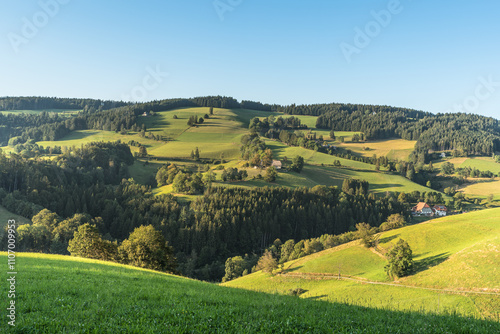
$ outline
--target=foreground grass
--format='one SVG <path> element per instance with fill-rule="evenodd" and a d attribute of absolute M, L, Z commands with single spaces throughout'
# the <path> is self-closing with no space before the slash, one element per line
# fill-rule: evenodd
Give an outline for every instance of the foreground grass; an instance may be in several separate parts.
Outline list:
<path fill-rule="evenodd" d="M 422 310 L 426 312 L 456 312 L 465 316 L 498 320 L 500 311 L 500 209 L 491 209 L 473 213 L 441 218 L 428 222 L 382 233 L 380 239 L 378 254 L 363 247 L 356 241 L 320 252 L 285 264 L 288 275 L 269 276 L 258 272 L 224 284 L 229 286 L 267 292 L 287 293 L 289 289 L 301 288 L 307 291 L 302 297 L 354 304 L 370 307 L 387 308 L 398 310 Z M 382 254 L 400 238 L 406 240 L 412 248 L 415 262 L 415 274 L 395 282 L 389 281 L 384 272 L 385 259 Z M 340 272 L 343 277 L 355 277 L 358 281 L 333 279 Z M 316 274 L 330 274 L 330 277 L 322 277 Z M 381 284 L 370 284 L 374 281 Z"/>
<path fill-rule="evenodd" d="M 462 332 L 475 333 L 494 332 L 500 330 L 498 323 L 462 318 L 456 315 L 441 316 L 414 312 L 398 312 L 301 299 L 294 297 L 274 295 L 223 287 L 156 272 L 96 261 L 68 257 L 36 254 L 18 254 L 17 260 L 18 280 L 16 288 L 17 292 L 16 327 L 8 328 L 6 319 L 2 321 L 0 328 L 6 332 L 19 333 L 120 333 L 124 332 L 147 333 L 199 333 L 216 332 L 239 333 L 296 333 L 317 332 L 373 333 L 392 332 L 439 333 Z M 0 253 L 0 261 L 6 262 L 6 253 Z"/>

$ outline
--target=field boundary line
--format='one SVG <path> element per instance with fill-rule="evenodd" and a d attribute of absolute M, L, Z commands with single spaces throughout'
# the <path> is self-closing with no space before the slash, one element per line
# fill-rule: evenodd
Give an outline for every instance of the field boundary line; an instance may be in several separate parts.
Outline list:
<path fill-rule="evenodd" d="M 322 273 L 280 273 L 279 275 L 286 277 L 296 277 L 308 279 L 322 278 L 329 279 L 346 280 L 350 280 L 359 283 L 377 285 L 382 285 L 416 289 L 428 290 L 433 291 L 446 292 L 460 294 L 472 294 L 495 295 L 500 296 L 500 292 L 473 291 L 467 290 L 458 290 L 448 289 L 432 288 L 415 286 L 399 284 L 395 283 L 388 283 L 372 281 L 364 280 L 360 278 L 356 278 L 343 275 Z"/>

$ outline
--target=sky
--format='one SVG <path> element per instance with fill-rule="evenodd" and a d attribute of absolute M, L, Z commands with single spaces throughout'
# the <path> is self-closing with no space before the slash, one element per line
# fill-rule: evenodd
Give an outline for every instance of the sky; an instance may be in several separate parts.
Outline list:
<path fill-rule="evenodd" d="M 0 0 L 0 96 L 44 96 L 96 98 L 110 100 L 147 101 L 157 99 L 214 95 L 231 96 L 239 100 L 250 100 L 287 105 L 337 102 L 388 105 L 434 112 L 467 112 L 500 118 L 500 21 L 497 17 L 500 10 L 500 1 L 429 1 L 424 0 L 356 1 L 312 0 L 308 1 L 220 0 L 156 0 L 138 1 L 56 0 L 24 1 Z"/>

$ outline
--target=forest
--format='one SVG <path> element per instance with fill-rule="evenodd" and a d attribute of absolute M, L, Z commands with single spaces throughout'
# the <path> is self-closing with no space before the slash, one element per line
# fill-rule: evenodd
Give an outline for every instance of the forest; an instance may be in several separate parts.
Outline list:
<path fill-rule="evenodd" d="M 429 150 L 456 150 L 465 155 L 483 155 L 490 156 L 500 149 L 500 122 L 493 118 L 470 114 L 436 114 L 404 108 L 398 108 L 386 106 L 330 103 L 332 104 L 294 105 L 285 106 L 264 104 L 258 102 L 246 101 L 238 102 L 235 98 L 218 96 L 209 96 L 184 99 L 171 99 L 134 104 L 120 102 L 80 99 L 39 98 L 35 97 L 14 97 L 0 98 L 0 110 L 58 108 L 75 108 L 83 110 L 79 114 L 64 120 L 46 114 L 36 115 L 0 115 L 0 144 L 6 144 L 12 137 L 19 137 L 17 141 L 23 143 L 30 139 L 39 140 L 58 140 L 73 130 L 94 129 L 112 131 L 139 130 L 136 117 L 145 112 L 155 112 L 184 107 L 238 108 L 280 112 L 291 115 L 309 115 L 318 116 L 316 127 L 338 131 L 358 131 L 364 133 L 367 139 L 379 139 L 395 137 L 410 140 L 417 140 L 417 145 L 413 157 L 413 163 L 429 161 Z M 286 125 L 277 129 L 288 129 Z M 270 134 L 277 139 L 280 135 Z"/>
<path fill-rule="evenodd" d="M 417 142 L 413 158 L 416 163 L 419 158 L 428 162 L 428 150 L 456 150 L 465 155 L 483 155 L 490 156 L 496 151 L 500 150 L 500 125 L 497 119 L 471 114 L 435 114 L 412 112 L 402 110 L 386 111 L 379 111 L 375 108 L 366 107 L 366 109 L 352 111 L 344 110 L 327 112 L 317 118 L 317 128 L 332 129 L 338 131 L 359 131 L 364 133 L 368 139 L 400 138 L 408 140 L 416 140 Z"/>
<path fill-rule="evenodd" d="M 26 159 L 14 153 L 9 156 L 0 154 L 0 198 L 2 206 L 10 211 L 31 219 L 44 210 L 48 210 L 57 217 L 54 224 L 45 224 L 43 228 L 31 228 L 20 242 L 20 247 L 27 251 L 40 251 L 67 254 L 67 245 L 72 234 L 83 224 L 93 222 L 105 240 L 122 242 L 140 225 L 151 225 L 160 232 L 173 248 L 179 263 L 179 270 L 186 275 L 208 280 L 219 280 L 224 274 L 224 262 L 228 257 L 254 253 L 258 254 L 277 238 L 301 240 L 328 234 L 338 234 L 352 230 L 357 222 L 365 222 L 378 227 L 392 213 L 406 213 L 407 206 L 391 197 L 377 198 L 367 192 L 369 184 L 353 182 L 342 191 L 333 187 L 323 187 L 290 189 L 281 187 L 246 189 L 208 187 L 203 196 L 189 204 L 181 203 L 171 195 L 153 196 L 149 187 L 136 184 L 132 179 L 128 179 L 128 166 L 134 161 L 128 145 L 119 142 L 111 143 L 97 142 L 70 149 L 52 160 Z M 176 176 L 183 174 L 180 169 Z"/>
<path fill-rule="evenodd" d="M 43 152 L 57 155 L 47 159 L 18 153 L 37 149 L 36 140 L 58 140 L 73 130 L 94 129 L 118 132 L 131 129 L 145 134 L 147 128 L 137 125 L 137 117 L 142 114 L 183 107 L 248 108 L 266 111 L 279 111 L 295 115 L 319 115 L 317 127 L 340 131 L 360 131 L 368 138 L 398 137 L 418 140 L 413 162 L 389 161 L 384 157 L 366 158 L 366 162 L 385 167 L 421 184 L 438 189 L 439 184 L 430 170 L 422 168 L 424 159 L 429 155 L 429 150 L 454 149 L 465 154 L 487 154 L 499 149 L 500 133 L 497 120 L 480 116 L 460 114 L 436 115 L 412 110 L 378 106 L 335 104 L 284 107 L 248 101 L 239 102 L 229 97 L 214 96 L 185 99 L 174 99 L 135 104 L 115 103 L 97 100 L 26 98 L 2 98 L 0 106 L 5 109 L 38 108 L 75 108 L 82 111 L 69 117 L 47 112 L 35 114 L 0 114 L 0 141 L 16 148 L 8 156 L 0 152 L 0 202 L 7 210 L 31 219 L 42 212 L 53 223 L 36 223 L 44 219 L 34 219 L 32 228 L 27 228 L 20 245 L 24 250 L 68 254 L 69 240 L 81 225 L 94 224 L 103 240 L 121 244 L 141 225 L 151 225 L 162 234 L 177 259 L 179 272 L 191 277 L 214 281 L 223 278 L 226 259 L 236 256 L 259 255 L 277 239 L 298 241 L 329 235 L 338 235 L 355 230 L 355 225 L 362 222 L 378 228 L 392 214 L 406 215 L 410 203 L 422 199 L 431 202 L 438 194 L 391 194 L 376 198 L 369 190 L 369 184 L 361 180 L 350 180 L 340 189 L 333 187 L 296 188 L 266 187 L 249 189 L 213 187 L 214 174 L 193 173 L 174 164 L 166 164 L 157 171 L 156 180 L 159 185 L 171 184 L 178 192 L 201 195 L 196 200 L 186 203 L 171 195 L 154 196 L 149 186 L 137 184 L 129 175 L 129 166 L 135 161 L 128 144 L 96 142 L 62 150 L 58 146 Z M 297 117 L 270 117 L 262 119 L 251 119 L 249 126 L 250 134 L 242 136 L 241 156 L 253 166 L 270 166 L 274 155 L 258 135 L 266 135 L 292 145 L 298 145 L 314 150 L 330 149 L 328 153 L 354 159 L 349 152 L 335 152 L 312 134 L 300 137 L 300 130 L 308 130 Z M 222 176 L 227 180 L 245 179 L 244 170 L 226 169 Z M 303 164 L 296 156 L 291 171 L 300 172 Z M 491 176 L 485 172 L 464 169 L 463 174 Z M 196 159 L 196 149 L 191 156 Z"/>

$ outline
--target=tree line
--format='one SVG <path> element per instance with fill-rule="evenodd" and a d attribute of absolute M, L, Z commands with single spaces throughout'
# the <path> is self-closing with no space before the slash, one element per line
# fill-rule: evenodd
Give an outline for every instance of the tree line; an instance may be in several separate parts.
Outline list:
<path fill-rule="evenodd" d="M 346 110 L 330 111 L 319 116 L 317 120 L 317 127 L 339 131 L 359 131 L 364 133 L 367 139 L 381 139 L 393 137 L 417 141 L 413 159 L 416 163 L 420 157 L 421 161 L 428 160 L 429 150 L 457 150 L 472 155 L 486 155 L 490 156 L 496 151 L 500 150 L 500 125 L 497 119 L 471 114 L 439 114 L 421 113 L 404 109 L 375 111 L 374 108 L 366 107 L 366 109 L 352 111 Z"/>
<path fill-rule="evenodd" d="M 293 104 L 288 106 L 272 105 L 249 101 L 238 102 L 235 98 L 219 96 L 208 96 L 183 99 L 171 99 L 134 104 L 119 102 L 84 99 L 67 99 L 30 97 L 4 98 L 0 99 L 0 109 L 42 109 L 47 106 L 56 107 L 76 107 L 83 110 L 82 115 L 71 117 L 68 122 L 56 121 L 43 124 L 38 120 L 36 125 L 16 131 L 6 130 L 0 139 L 4 142 L 15 136 L 21 136 L 23 143 L 29 139 L 42 140 L 55 140 L 76 129 L 96 129 L 112 131 L 137 130 L 137 116 L 144 113 L 155 112 L 185 107 L 242 108 L 280 112 L 292 115 L 309 115 L 318 116 L 316 127 L 341 131 L 355 131 L 364 133 L 367 139 L 380 139 L 394 137 L 418 141 L 412 159 L 416 162 L 420 159 L 424 161 L 429 159 L 428 150 L 455 150 L 474 155 L 491 155 L 500 149 L 500 127 L 497 119 L 471 114 L 436 114 L 404 108 L 397 108 L 387 106 L 333 103 L 329 104 L 297 105 Z M 8 120 L 4 117 L 0 117 L 0 128 L 11 129 L 7 122 L 12 123 L 13 119 Z M 21 124 L 23 120 L 19 119 L 15 123 Z M 273 136 L 279 138 L 279 134 Z"/>

